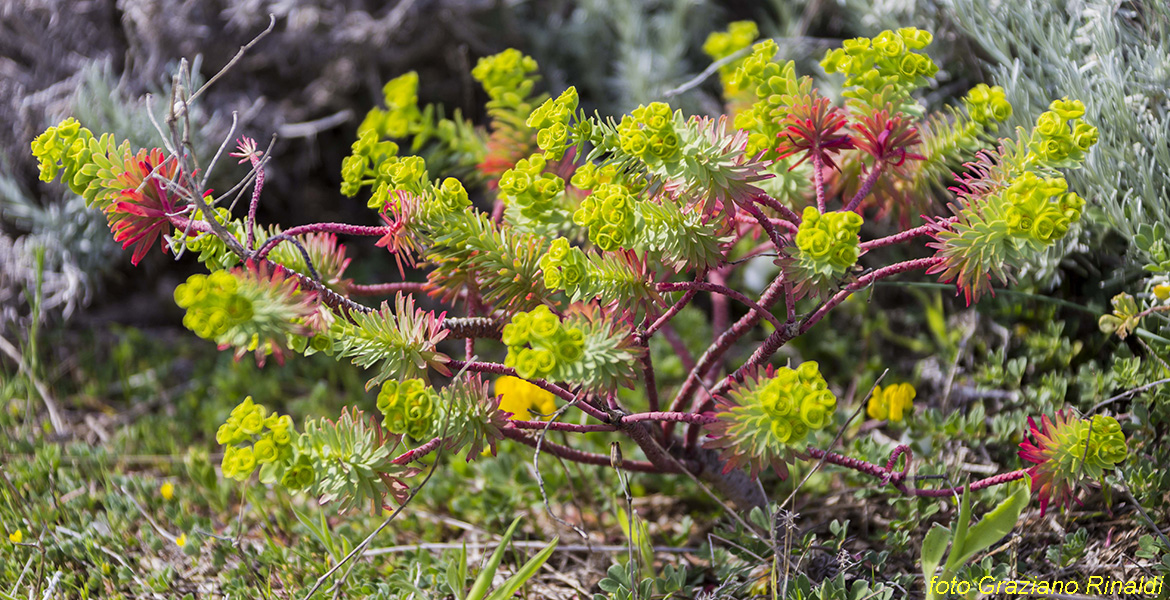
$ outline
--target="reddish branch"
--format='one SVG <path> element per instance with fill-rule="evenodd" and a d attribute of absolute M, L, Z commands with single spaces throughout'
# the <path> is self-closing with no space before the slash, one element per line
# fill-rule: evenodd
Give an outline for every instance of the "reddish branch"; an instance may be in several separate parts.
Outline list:
<path fill-rule="evenodd" d="M 810 457 L 860 472 L 879 479 L 882 485 L 891 484 L 900 491 L 906 494 L 921 497 L 945 497 L 961 494 L 965 486 L 937 489 L 924 489 L 910 488 L 906 486 L 907 475 L 912 456 L 908 446 L 900 445 L 893 452 L 885 467 L 865 461 L 841 455 L 831 451 L 822 450 L 809 446 L 806 451 Z M 1027 475 L 1027 470 L 1016 470 L 969 483 L 970 490 L 975 491 L 1021 479 Z M 904 468 L 898 471 L 892 470 L 901 454 L 907 455 Z"/>
<path fill-rule="evenodd" d="M 603 466 L 612 466 L 611 458 L 605 455 L 577 450 L 567 446 L 546 440 L 540 441 L 540 450 L 561 458 L 575 462 Z M 640 461 L 623 459 L 615 466 L 630 471 L 651 473 L 672 472 L 677 472 L 677 469 L 666 471 L 647 461 Z M 524 431 L 514 428 L 505 428 L 501 430 L 504 436 L 536 448 L 538 441 L 535 437 Z"/>
<path fill-rule="evenodd" d="M 928 235 L 942 227 L 949 226 L 957 221 L 957 217 L 950 217 L 945 219 L 941 219 L 938 223 L 931 223 L 914 228 L 889 236 L 858 244 L 862 253 L 877 248 L 897 244 L 915 237 L 924 235 Z"/>
<path fill-rule="evenodd" d="M 267 240 L 255 254 L 255 258 L 262 259 L 277 245 L 281 242 L 298 236 L 313 233 L 333 233 L 357 236 L 383 236 L 390 232 L 390 227 L 372 226 L 364 226 L 340 223 L 314 223 L 291 228 L 274 237 Z"/>
<path fill-rule="evenodd" d="M 852 199 L 845 205 L 843 210 L 847 212 L 855 210 L 870 192 L 880 176 L 883 172 L 885 163 L 879 160 L 870 170 L 868 175 L 859 189 Z"/>
<path fill-rule="evenodd" d="M 657 286 L 658 291 L 698 290 L 720 294 L 733 299 L 751 308 L 778 328 L 784 327 L 783 323 L 768 310 L 739 292 L 722 285 L 704 282 L 677 282 L 675 283 L 662 283 Z"/>
<path fill-rule="evenodd" d="M 350 294 L 358 296 L 371 296 L 392 295 L 398 292 L 413 293 L 426 293 L 431 289 L 427 283 L 423 282 L 395 282 L 393 283 L 371 284 L 352 284 L 348 286 L 347 290 Z"/>
<path fill-rule="evenodd" d="M 776 211 L 785 219 L 798 226 L 802 220 L 800 216 L 792 210 L 767 194 L 760 192 L 753 196 L 751 200 L 768 207 Z"/>

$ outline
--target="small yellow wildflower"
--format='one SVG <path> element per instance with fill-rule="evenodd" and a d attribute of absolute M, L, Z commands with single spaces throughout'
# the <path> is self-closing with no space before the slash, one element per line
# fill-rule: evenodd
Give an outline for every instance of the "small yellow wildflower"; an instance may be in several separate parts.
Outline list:
<path fill-rule="evenodd" d="M 159 492 L 164 500 L 169 501 L 173 498 L 174 494 L 175 486 L 170 482 L 166 482 L 160 487 Z"/>
<path fill-rule="evenodd" d="M 1170 284 L 1159 284 L 1153 288 L 1153 294 L 1159 301 L 1163 301 L 1170 297 Z"/>
<path fill-rule="evenodd" d="M 511 419 L 520 420 L 529 420 L 534 418 L 533 411 L 542 415 L 549 415 L 556 411 L 556 404 L 553 394 L 521 379 L 509 376 L 502 376 L 495 381 L 495 394 L 501 397 L 500 404 L 500 410 L 512 413 Z"/>
<path fill-rule="evenodd" d="M 16 544 L 20 544 L 23 540 L 23 535 L 22 530 L 19 529 L 12 533 L 8 536 L 11 543 Z"/>
<path fill-rule="evenodd" d="M 183 533 L 175 539 L 175 544 L 181 548 L 187 544 L 187 537 L 185 533 Z"/>
<path fill-rule="evenodd" d="M 889 385 L 884 389 L 880 386 L 876 387 L 869 401 L 867 408 L 867 413 L 872 419 L 887 420 L 894 422 L 902 421 L 905 414 L 913 412 L 913 400 L 916 395 L 916 391 L 912 385 L 907 383 Z"/>

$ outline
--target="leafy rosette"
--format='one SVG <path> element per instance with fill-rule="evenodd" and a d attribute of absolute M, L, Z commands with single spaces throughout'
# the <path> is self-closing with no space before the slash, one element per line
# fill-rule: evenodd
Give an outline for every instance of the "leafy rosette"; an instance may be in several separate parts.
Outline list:
<path fill-rule="evenodd" d="M 1020 458 L 1035 464 L 1027 470 L 1031 478 L 1033 491 L 1038 492 L 1043 515 L 1050 503 L 1066 508 L 1075 498 L 1076 493 L 1087 481 L 1103 479 L 1104 474 L 1127 457 L 1128 449 L 1119 422 L 1113 417 L 1096 415 L 1088 419 L 1081 418 L 1069 411 L 1061 410 L 1051 419 L 1044 414 L 1039 427 L 1029 416 L 1030 439 L 1020 443 Z"/>
<path fill-rule="evenodd" d="M 704 216 L 721 214 L 724 218 L 735 214 L 736 206 L 748 202 L 761 191 L 755 184 L 769 177 L 764 171 L 764 164 L 748 152 L 749 133 L 731 126 L 731 120 L 724 116 L 718 118 L 702 117 L 685 118 L 680 110 L 673 114 L 674 128 L 679 138 L 679 156 L 676 160 L 650 165 L 649 173 L 654 178 L 648 191 L 652 196 L 661 189 L 671 196 L 702 203 Z"/>
<path fill-rule="evenodd" d="M 441 326 L 445 312 L 437 316 L 432 312 L 415 307 L 413 297 L 398 293 L 393 310 L 385 301 L 378 311 L 352 314 L 353 323 L 340 319 L 335 321 L 329 336 L 333 339 L 333 349 L 341 357 L 352 358 L 352 363 L 363 368 L 377 367 L 377 373 L 365 385 L 369 389 L 389 379 L 428 378 L 428 367 L 444 375 L 451 374 L 445 364 L 451 360 L 436 347 L 449 333 Z"/>
<path fill-rule="evenodd" d="M 615 319 L 615 315 L 592 304 L 576 304 L 567 311 L 564 326 L 582 331 L 583 339 L 583 352 L 579 360 L 567 366 L 564 380 L 579 384 L 590 390 L 612 389 L 618 386 L 633 387 L 635 379 L 635 365 L 643 349 L 634 344 L 632 330 L 622 321 Z"/>
<path fill-rule="evenodd" d="M 941 260 L 927 273 L 940 273 L 943 281 L 954 281 L 969 303 L 990 290 L 992 276 L 1006 282 L 1011 271 L 1025 266 L 1030 256 L 1046 249 L 1064 236 L 1072 225 L 1081 218 L 1084 200 L 1068 190 L 1067 182 L 1053 169 L 1079 166 L 1097 139 L 1097 129 L 1080 120 L 1085 108 L 1079 101 L 1057 100 L 1042 115 L 1029 135 L 1020 128 L 1016 142 L 1005 141 L 997 152 L 981 152 L 978 161 L 966 165 L 968 172 L 958 178 L 960 186 L 952 189 L 959 195 L 959 202 L 950 206 L 955 217 L 934 221 L 933 242 L 928 244 Z"/>
<path fill-rule="evenodd" d="M 127 159 L 123 170 L 117 178 L 117 184 L 120 188 L 120 199 L 111 203 L 107 210 L 107 217 L 115 241 L 121 243 L 123 248 L 134 248 L 131 261 L 136 266 L 155 243 L 159 242 L 164 252 L 167 248 L 167 243 L 160 238 L 171 230 L 168 215 L 178 212 L 181 202 L 167 191 L 166 183 L 178 174 L 177 162 L 172 158 L 166 160 L 161 149 L 143 150 Z"/>
<path fill-rule="evenodd" d="M 132 151 L 126 141 L 117 146 L 112 135 L 107 134 L 97 139 L 74 119 L 70 118 L 48 129 L 31 143 L 33 155 L 40 161 L 40 179 L 49 182 L 59 176 L 73 192 L 85 197 L 87 206 L 99 208 L 106 216 L 114 238 L 124 248 L 133 248 L 131 262 L 136 266 L 155 243 L 159 242 L 165 253 L 168 245 L 161 238 L 170 231 L 169 215 L 177 214 L 185 202 L 169 193 L 166 183 L 179 176 L 176 160 L 165 157 L 161 149 Z"/>
<path fill-rule="evenodd" d="M 234 348 L 237 360 L 248 352 L 254 352 L 258 364 L 262 366 L 270 354 L 283 364 L 285 350 L 297 344 L 296 337 L 315 335 L 314 325 L 325 321 L 318 317 L 321 307 L 314 292 L 301 290 L 296 282 L 283 267 L 264 261 L 257 263 L 250 260 L 244 265 L 230 271 L 222 270 L 207 275 L 195 274 L 173 292 L 176 303 L 187 311 L 182 323 L 201 337 L 216 342 L 220 349 Z"/>
<path fill-rule="evenodd" d="M 343 411 L 335 422 L 327 419 L 311 420 L 305 424 L 305 431 L 296 441 L 296 457 L 290 466 L 289 487 L 308 489 L 322 504 L 340 500 L 340 512 L 368 503 L 372 511 L 377 512 L 386 506 L 385 500 L 388 495 L 401 505 L 408 498 L 409 486 L 404 481 L 420 472 L 417 468 L 403 466 L 393 462 L 401 437 L 385 434 L 384 430 L 373 418 L 367 419 L 360 410 Z M 305 475 L 305 466 L 312 470 L 310 483 Z"/>
<path fill-rule="evenodd" d="M 705 446 L 720 450 L 725 473 L 747 465 L 753 478 L 768 464 L 784 479 L 788 473 L 787 464 L 799 455 L 810 431 L 826 428 L 833 423 L 837 404 L 836 396 L 829 390 L 816 362 L 809 361 L 794 369 L 783 367 L 775 371 L 770 367 L 763 375 L 757 371 L 729 390 L 728 396 L 719 398 L 716 407 L 716 422 L 710 425 L 712 439 Z"/>
<path fill-rule="evenodd" d="M 444 437 L 448 449 L 455 453 L 459 453 L 466 449 L 465 460 L 470 461 L 482 455 L 486 448 L 494 457 L 497 442 L 503 438 L 502 429 L 507 423 L 507 413 L 501 410 L 499 397 L 488 392 L 489 386 L 479 374 L 465 375 L 457 378 L 439 392 L 439 404 L 444 412 L 442 417 L 436 417 L 436 434 Z"/>

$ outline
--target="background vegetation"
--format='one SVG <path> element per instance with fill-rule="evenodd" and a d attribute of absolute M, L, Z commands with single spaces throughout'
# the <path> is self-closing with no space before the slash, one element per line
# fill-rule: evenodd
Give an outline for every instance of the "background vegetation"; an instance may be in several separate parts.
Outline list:
<path fill-rule="evenodd" d="M 930 54 L 942 68 L 926 100 L 932 108 L 954 103 L 976 83 L 1004 86 L 1016 111 L 1009 126 L 1030 124 L 1054 97 L 1082 98 L 1102 140 L 1070 182 L 1090 203 L 1081 228 L 1019 277 L 1019 285 L 969 307 L 947 285 L 907 282 L 885 284 L 851 300 L 781 355 L 819 361 L 850 415 L 879 375 L 916 386 L 915 414 L 899 425 L 858 418 L 841 436 L 849 455 L 883 462 L 896 442 L 911 446 L 918 476 L 957 480 L 1015 469 L 1028 418 L 1067 407 L 1119 416 L 1132 456 L 1102 488 L 1089 490 L 1068 512 L 1028 510 L 1009 538 L 973 560 L 960 577 L 1137 578 L 1170 573 L 1168 445 L 1159 441 L 1170 424 L 1164 389 L 1170 321 L 1150 312 L 1123 337 L 1100 331 L 1100 315 L 1135 316 L 1110 300 L 1126 291 L 1144 308 L 1158 305 L 1170 265 L 1165 239 L 1170 155 L 1170 10 L 1163 1 L 1028 1 L 990 7 L 973 0 L 715 3 L 698 0 L 492 2 L 408 0 L 394 4 L 299 0 L 184 3 L 16 1 L 0 8 L 0 121 L 0 197 L 0 529 L 0 597 L 303 597 L 305 590 L 380 524 L 383 516 L 337 510 L 220 477 L 213 432 L 244 395 L 299 419 L 374 404 L 358 369 L 318 356 L 258 368 L 204 343 L 182 327 L 170 292 L 196 267 L 152 254 L 142 264 L 150 276 L 131 277 L 128 255 L 111 242 L 105 223 L 58 187 L 39 184 L 27 143 L 66 114 L 142 147 L 157 145 L 149 110 L 160 115 L 179 59 L 196 57 L 197 72 L 208 78 L 276 15 L 277 29 L 211 88 L 191 115 L 202 133 L 196 148 L 213 154 L 237 111 L 242 132 L 263 141 L 276 134 L 261 218 L 290 225 L 319 220 L 362 221 L 369 211 L 337 194 L 341 165 L 361 116 L 378 99 L 382 82 L 409 69 L 420 72 L 421 96 L 482 120 L 483 93 L 467 75 L 477 58 L 514 46 L 536 57 L 550 93 L 576 84 L 584 109 L 612 113 L 666 97 L 692 115 L 721 111 L 717 77 L 674 94 L 710 63 L 700 50 L 706 35 L 737 19 L 751 19 L 826 90 L 839 85 L 815 63 L 842 39 L 910 25 L 936 32 Z M 506 443 L 495 460 L 445 460 L 409 510 L 387 528 L 335 591 L 346 597 L 443 597 L 447 572 L 465 546 L 468 564 L 478 565 L 516 516 L 523 520 L 498 582 L 557 534 L 561 545 L 522 592 L 531 598 L 587 598 L 597 593 L 645 597 L 747 597 L 765 592 L 773 555 L 691 480 L 580 467 Z M 931 524 L 954 519 L 956 501 L 897 497 L 856 473 L 805 463 L 786 482 L 767 475 L 761 482 L 771 501 L 784 504 L 782 527 L 792 597 L 851 598 L 921 596 L 920 545 Z M 373 280 L 396 267 L 374 246 L 352 243 L 356 280 Z M 683 313 L 689 343 L 704 339 L 705 306 Z M 1007 489 L 980 495 L 978 513 L 1007 497 Z M 672 353 L 662 346 L 654 361 L 669 372 Z M 595 436 L 592 451 L 609 453 L 608 439 Z"/>

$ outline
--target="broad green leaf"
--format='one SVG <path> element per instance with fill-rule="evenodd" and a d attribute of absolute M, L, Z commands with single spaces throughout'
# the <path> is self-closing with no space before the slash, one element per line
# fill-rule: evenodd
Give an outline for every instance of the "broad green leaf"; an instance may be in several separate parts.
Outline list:
<path fill-rule="evenodd" d="M 488 592 L 488 588 L 501 562 L 506 548 L 510 542 L 513 534 L 520 521 L 519 516 L 509 527 L 506 531 L 498 546 L 491 556 L 488 562 L 478 576 L 467 596 L 467 600 L 483 600 Z"/>
<path fill-rule="evenodd" d="M 971 511 L 969 487 L 965 485 L 961 500 L 960 511 L 955 524 L 955 529 L 951 544 L 952 548 L 945 565 L 945 571 L 949 573 L 957 570 L 962 563 L 957 561 L 962 550 L 965 546 L 969 524 L 971 519 Z"/>
<path fill-rule="evenodd" d="M 1009 533 L 1014 527 L 1021 513 L 1028 503 L 1031 495 L 1028 486 L 1019 485 L 1016 491 L 990 512 L 978 523 L 969 530 L 964 543 L 961 548 L 956 565 L 962 565 L 976 554 L 986 549 Z"/>
<path fill-rule="evenodd" d="M 448 584 L 457 600 L 464 600 L 464 594 L 463 585 L 465 584 L 467 572 L 467 554 L 466 543 L 461 548 L 458 559 L 450 562 L 446 572 Z"/>
<path fill-rule="evenodd" d="M 929 582 L 931 577 L 935 572 L 943 556 L 950 538 L 950 530 L 937 523 L 935 523 L 925 537 L 922 544 L 922 562 L 921 566 L 925 581 Z"/>
<path fill-rule="evenodd" d="M 535 575 L 538 570 L 549 558 L 559 543 L 559 537 L 554 539 L 521 567 L 487 598 L 487 600 L 505 600 L 510 597 L 522 586 Z"/>

